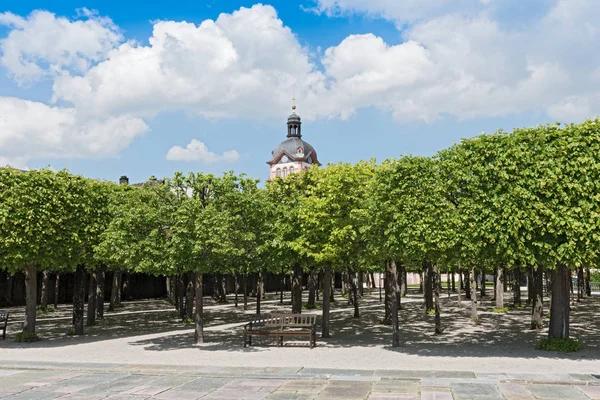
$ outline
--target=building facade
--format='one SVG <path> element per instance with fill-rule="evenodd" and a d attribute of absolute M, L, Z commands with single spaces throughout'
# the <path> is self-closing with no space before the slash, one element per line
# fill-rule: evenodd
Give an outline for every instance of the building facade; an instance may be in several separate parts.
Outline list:
<path fill-rule="evenodd" d="M 302 124 L 300 116 L 296 114 L 296 105 L 292 105 L 292 114 L 288 117 L 287 126 L 287 138 L 274 149 L 271 154 L 271 160 L 266 162 L 270 167 L 269 179 L 273 179 L 277 177 L 285 177 L 290 174 L 311 168 L 314 165 L 321 165 L 318 160 L 316 151 L 311 145 L 302 139 Z"/>

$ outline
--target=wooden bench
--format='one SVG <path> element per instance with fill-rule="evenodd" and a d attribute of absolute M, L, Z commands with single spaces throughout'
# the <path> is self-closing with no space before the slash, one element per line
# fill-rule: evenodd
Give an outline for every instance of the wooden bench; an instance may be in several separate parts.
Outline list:
<path fill-rule="evenodd" d="M 276 336 L 276 346 L 283 346 L 283 336 L 308 336 L 311 349 L 316 345 L 316 321 L 317 315 L 311 314 L 261 314 L 254 317 L 249 323 L 244 326 L 244 348 L 248 345 L 252 345 L 252 336 Z"/>
<path fill-rule="evenodd" d="M 2 331 L 2 337 L 4 341 L 6 338 L 7 323 L 8 323 L 9 312 L 5 311 L 0 311 L 0 328 Z"/>

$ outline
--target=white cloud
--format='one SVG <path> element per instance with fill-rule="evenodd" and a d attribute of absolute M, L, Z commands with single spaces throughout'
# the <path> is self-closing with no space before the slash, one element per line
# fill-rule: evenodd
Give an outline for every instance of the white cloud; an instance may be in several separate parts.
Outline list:
<path fill-rule="evenodd" d="M 185 22 L 164 21 L 156 22 L 148 46 L 126 43 L 108 53 L 106 60 L 99 63 L 82 76 L 64 73 L 54 83 L 54 98 L 72 103 L 76 108 L 94 115 L 108 115 L 124 111 L 143 116 L 151 116 L 163 110 L 181 109 L 210 118 L 220 117 L 235 118 L 265 118 L 284 115 L 289 109 L 292 95 L 295 91 L 299 98 L 314 98 L 325 91 L 325 79 L 309 60 L 309 55 L 288 27 L 283 25 L 274 8 L 257 4 L 251 8 L 243 8 L 230 14 L 221 14 L 215 21 L 207 20 L 198 25 Z"/>
<path fill-rule="evenodd" d="M 5 67 L 18 82 L 25 84 L 53 74 L 57 71 L 67 68 L 79 73 L 85 72 L 94 63 L 104 59 L 107 52 L 123 39 L 119 30 L 110 19 L 98 16 L 95 12 L 85 9 L 81 9 L 77 20 L 72 21 L 47 11 L 33 11 L 28 17 L 24 18 L 8 12 L 0 13 L 0 24 L 12 29 L 6 38 L 0 40 L 0 49 L 2 53 L 0 64 Z"/>
<path fill-rule="evenodd" d="M 226 151 L 221 155 L 211 152 L 204 143 L 193 138 L 190 143 L 184 148 L 179 146 L 175 146 L 168 150 L 166 157 L 167 160 L 176 161 L 188 161 L 186 162 L 197 161 L 206 164 L 212 164 L 222 162 L 231 163 L 236 162 L 239 158 L 238 152 L 234 150 Z"/>
<path fill-rule="evenodd" d="M 113 156 L 129 145 L 135 138 L 146 132 L 148 128 L 144 121 L 138 118 L 126 116 L 111 117 L 104 119 L 93 119 L 79 120 L 76 109 L 51 107 L 42 103 L 29 101 L 8 97 L 0 97 L 0 165 L 9 164 L 22 167 L 31 159 L 50 158 L 97 158 Z"/>

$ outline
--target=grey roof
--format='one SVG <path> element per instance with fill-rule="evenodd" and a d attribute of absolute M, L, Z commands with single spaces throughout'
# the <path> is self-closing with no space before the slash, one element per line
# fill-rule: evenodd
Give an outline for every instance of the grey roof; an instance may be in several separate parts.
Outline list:
<path fill-rule="evenodd" d="M 286 152 L 288 154 L 296 160 L 306 160 L 310 156 L 312 159 L 312 163 L 318 163 L 317 154 L 313 146 L 298 137 L 293 136 L 288 138 L 282 142 L 273 150 L 272 155 L 273 159 L 280 155 L 282 152 Z M 303 157 L 296 157 L 296 154 L 298 147 L 301 147 L 303 151 Z"/>

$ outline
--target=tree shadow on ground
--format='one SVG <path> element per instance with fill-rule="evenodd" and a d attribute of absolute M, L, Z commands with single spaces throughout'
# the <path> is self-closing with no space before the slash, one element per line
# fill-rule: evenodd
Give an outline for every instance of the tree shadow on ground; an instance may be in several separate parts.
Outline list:
<path fill-rule="evenodd" d="M 445 331 L 440 335 L 434 335 L 434 316 L 425 315 L 422 296 L 413 291 L 404 299 L 399 315 L 401 347 L 391 348 L 391 326 L 383 324 L 384 308 L 376 292 L 365 297 L 360 303 L 361 316 L 353 319 L 353 308 L 344 297 L 337 296 L 331 311 L 331 338 L 320 339 L 320 309 L 302 312 L 319 314 L 317 348 L 382 347 L 389 351 L 428 357 L 478 357 L 551 358 L 575 360 L 600 360 L 600 320 L 596 318 L 600 309 L 600 297 L 592 297 L 571 306 L 571 335 L 579 339 L 585 346 L 582 352 L 567 354 L 539 351 L 534 348 L 539 340 L 547 336 L 547 329 L 530 331 L 530 307 L 510 307 L 507 314 L 492 313 L 494 304 L 489 297 L 485 297 L 479 308 L 480 321 L 474 325 L 470 320 L 470 303 L 465 300 L 459 308 L 456 299 L 444 297 L 442 301 L 442 324 Z M 49 316 L 40 319 L 38 327 L 44 338 L 41 342 L 24 344 L 8 341 L 0 342 L 0 348 L 38 348 L 69 346 L 119 338 L 131 338 L 127 345 L 143 347 L 146 351 L 169 351 L 189 348 L 201 351 L 219 351 L 253 353 L 268 350 L 276 351 L 274 337 L 254 337 L 252 347 L 243 348 L 243 325 L 249 321 L 254 313 L 255 298 L 249 304 L 249 310 L 243 311 L 241 301 L 237 309 L 233 304 L 221 305 L 206 298 L 205 323 L 205 343 L 199 346 L 194 343 L 193 324 L 182 323 L 172 305 L 160 300 L 128 302 L 113 313 L 106 313 L 106 318 L 96 326 L 86 328 L 86 335 L 81 337 L 68 337 L 65 332 L 70 328 L 69 307 L 61 307 L 55 319 Z M 289 296 L 280 304 L 278 295 L 271 293 L 263 303 L 261 313 L 290 312 Z M 286 338 L 285 347 L 309 350 L 308 339 L 290 340 Z M 18 330 L 21 326 L 13 321 L 9 333 Z M 506 304 L 510 304 L 510 293 L 506 293 Z M 547 311 L 547 301 L 544 306 Z"/>

